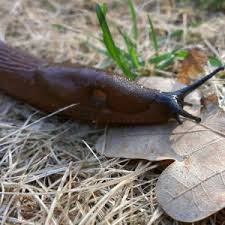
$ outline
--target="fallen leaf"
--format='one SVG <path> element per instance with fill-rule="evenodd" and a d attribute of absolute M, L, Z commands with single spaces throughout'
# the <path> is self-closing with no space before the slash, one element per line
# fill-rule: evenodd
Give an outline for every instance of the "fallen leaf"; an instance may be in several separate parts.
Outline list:
<path fill-rule="evenodd" d="M 225 140 L 224 136 L 225 126 L 225 114 L 220 112 L 215 115 L 207 119 L 203 124 L 195 124 L 190 121 L 186 121 L 183 125 L 176 128 L 171 138 L 172 147 L 177 154 L 184 156 L 184 160 L 176 161 L 164 170 L 159 179 L 156 186 L 156 190 L 157 200 L 168 215 L 179 221 L 188 222 L 194 222 L 205 218 L 225 207 Z M 179 134 L 182 130 L 183 134 Z"/>
<path fill-rule="evenodd" d="M 190 83 L 197 78 L 200 74 L 204 72 L 204 67 L 208 60 L 208 57 L 205 51 L 204 51 L 199 48 L 193 48 L 189 50 L 189 52 L 188 57 L 181 62 L 177 77 L 178 81 L 182 82 L 180 83 L 188 84 Z"/>
<path fill-rule="evenodd" d="M 173 129 L 178 125 L 175 123 L 169 123 L 164 125 L 144 126 L 124 127 L 116 128 L 111 128 L 107 129 L 104 135 L 99 138 L 96 144 L 96 148 L 97 152 L 104 155 L 108 157 L 115 157 L 135 159 L 146 159 L 152 161 L 156 161 L 170 159 L 174 160 L 180 157 L 172 150 L 169 138 Z"/>

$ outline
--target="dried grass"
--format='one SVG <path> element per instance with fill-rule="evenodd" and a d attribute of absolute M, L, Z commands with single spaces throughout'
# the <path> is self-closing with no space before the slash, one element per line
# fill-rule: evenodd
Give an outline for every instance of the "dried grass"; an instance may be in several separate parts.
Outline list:
<path fill-rule="evenodd" d="M 103 133 L 104 129 L 93 125 L 81 124 L 64 120 L 52 115 L 46 115 L 30 107 L 5 96 L 1 95 L 0 116 L 0 166 L 1 170 L 0 219 L 0 224 L 77 224 L 81 225 L 102 224 L 140 224 L 157 225 L 180 224 L 166 216 L 157 204 L 155 196 L 155 184 L 161 170 L 158 164 L 141 160 L 111 159 L 96 154 L 93 147 L 98 136 Z M 37 56 L 50 59 L 56 62 L 71 62 L 99 66 L 104 57 L 88 46 L 86 42 L 101 46 L 96 40 L 100 33 L 93 7 L 94 1 L 76 0 L 6 0 L 0 0 L 0 12 L 1 18 L 0 37 L 12 45 L 22 48 Z M 139 41 L 139 47 L 144 57 L 148 57 L 154 53 L 150 47 L 146 25 L 146 10 L 150 12 L 157 29 L 163 33 L 176 29 L 180 27 L 186 31 L 188 19 L 197 16 L 189 7 L 173 8 L 173 1 L 148 1 L 137 1 L 141 35 Z M 197 36 L 197 44 L 204 45 L 224 59 L 225 55 L 224 15 L 218 14 L 217 17 L 213 16 L 203 24 L 201 29 L 194 28 L 190 31 Z M 131 25 L 126 2 L 117 0 L 112 1 L 108 0 L 110 7 L 109 18 L 114 23 L 128 29 Z M 202 224 L 214 224 L 222 217 L 220 213 L 202 222 Z M 196 42 L 190 39 L 189 33 L 186 32 L 183 39 L 183 46 Z M 172 49 L 175 43 L 168 39 L 165 50 Z M 60 29 L 52 24 L 64 25 Z M 184 22 L 177 25 L 178 19 Z M 202 18 L 207 18 L 203 13 Z"/>

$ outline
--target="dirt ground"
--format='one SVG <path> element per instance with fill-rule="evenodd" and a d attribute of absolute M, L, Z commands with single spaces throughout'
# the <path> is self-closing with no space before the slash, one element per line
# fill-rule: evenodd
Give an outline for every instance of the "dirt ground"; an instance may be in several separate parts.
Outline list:
<path fill-rule="evenodd" d="M 155 184 L 162 170 L 160 163 L 137 160 L 107 158 L 96 153 L 94 146 L 97 139 L 104 131 L 104 127 L 64 120 L 56 116 L 47 115 L 34 108 L 7 96 L 0 94 L 0 183 L 1 187 L 0 202 L 0 224 L 77 224 L 81 225 L 102 224 L 123 224 L 174 225 L 182 224 L 172 219 L 166 215 L 157 203 L 155 195 Z M 101 34 L 95 12 L 95 1 L 73 0 L 0 0 L 0 13 L 1 17 L 0 32 L 0 38 L 13 46 L 22 48 L 36 56 L 50 60 L 57 63 L 68 62 L 83 64 L 100 67 L 105 58 L 96 48 L 104 48 L 98 40 Z M 153 54 L 154 50 L 150 47 L 147 26 L 147 15 L 150 14 L 158 33 L 162 36 L 177 29 L 182 29 L 184 33 L 180 43 L 183 47 L 200 46 L 222 59 L 225 57 L 225 17 L 222 11 L 203 10 L 196 8 L 193 12 L 193 6 L 189 0 L 187 4 L 176 5 L 175 1 L 159 0 L 136 0 L 140 34 L 138 42 L 143 58 L 147 58 Z M 126 0 L 106 0 L 109 7 L 108 18 L 111 24 L 130 30 L 131 25 L 131 19 Z M 225 218 L 225 213 L 222 211 L 196 224 L 207 225 L 216 224 L 221 225 Z M 162 50 L 167 51 L 173 48 L 177 43 L 169 40 Z M 121 47 L 122 41 L 117 32 L 112 26 L 113 35 Z M 169 74 L 174 74 L 171 69 Z"/>

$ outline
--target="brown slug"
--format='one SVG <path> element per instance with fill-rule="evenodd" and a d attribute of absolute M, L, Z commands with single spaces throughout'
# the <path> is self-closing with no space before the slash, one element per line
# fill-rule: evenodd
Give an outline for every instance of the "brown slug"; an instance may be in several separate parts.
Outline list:
<path fill-rule="evenodd" d="M 200 123 L 200 118 L 194 116 L 183 110 L 184 101 L 184 97 L 197 88 L 225 67 L 220 67 L 208 75 L 196 81 L 192 84 L 182 89 L 172 92 L 163 92 L 156 90 L 145 88 L 122 77 L 113 75 L 97 69 L 74 65 L 70 66 L 62 65 L 47 64 L 44 60 L 38 59 L 15 48 L 10 47 L 0 41 L 0 89 L 9 95 L 21 100 L 46 112 L 52 112 L 72 104 L 77 104 L 61 113 L 64 115 L 75 120 L 105 123 L 130 124 L 145 124 L 162 123 L 167 121 L 171 118 L 175 118 L 181 124 L 180 115 L 194 120 Z"/>

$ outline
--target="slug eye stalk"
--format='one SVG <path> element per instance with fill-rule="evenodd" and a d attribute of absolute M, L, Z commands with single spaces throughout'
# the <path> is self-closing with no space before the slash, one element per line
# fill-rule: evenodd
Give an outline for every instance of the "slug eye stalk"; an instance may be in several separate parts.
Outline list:
<path fill-rule="evenodd" d="M 219 67 L 209 74 L 202 78 L 192 83 L 192 84 L 177 91 L 169 93 L 171 97 L 170 106 L 172 109 L 173 110 L 175 119 L 181 124 L 182 122 L 180 119 L 180 115 L 184 117 L 189 118 L 196 121 L 197 123 L 201 122 L 201 118 L 192 115 L 183 109 L 183 105 L 188 104 L 184 102 L 184 98 L 193 91 L 199 87 L 219 72 L 225 69 L 225 67 L 224 66 L 220 66 L 222 67 Z"/>

